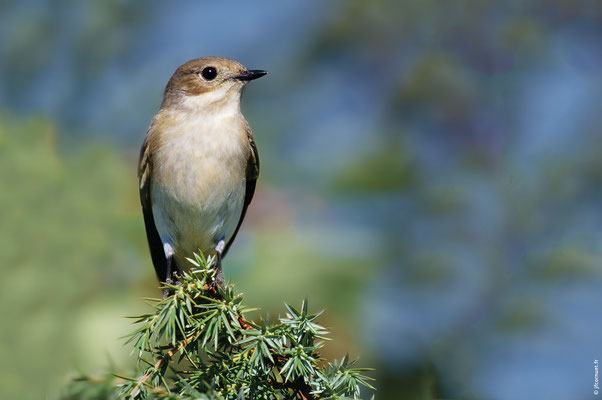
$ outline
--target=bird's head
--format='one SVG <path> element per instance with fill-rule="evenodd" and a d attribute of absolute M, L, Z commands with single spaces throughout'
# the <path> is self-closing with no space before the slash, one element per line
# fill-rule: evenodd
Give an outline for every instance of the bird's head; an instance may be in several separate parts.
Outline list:
<path fill-rule="evenodd" d="M 175 105 L 191 104 L 195 107 L 200 107 L 216 105 L 223 102 L 238 104 L 243 87 L 250 81 L 264 76 L 267 72 L 262 70 L 248 70 L 240 63 L 230 59 L 218 57 L 205 57 L 191 60 L 177 68 L 166 86 L 162 107 Z"/>

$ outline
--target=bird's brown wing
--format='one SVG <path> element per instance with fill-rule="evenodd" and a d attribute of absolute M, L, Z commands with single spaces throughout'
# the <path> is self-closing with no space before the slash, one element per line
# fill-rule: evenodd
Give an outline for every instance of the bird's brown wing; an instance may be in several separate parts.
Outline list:
<path fill-rule="evenodd" d="M 244 219 L 246 212 L 255 192 L 256 183 L 259 173 L 259 160 L 257 148 L 250 128 L 247 126 L 246 130 L 250 148 L 250 152 L 246 168 L 246 186 L 244 203 L 238 224 L 232 236 L 226 245 L 222 254 L 225 255 L 229 249 L 237 234 Z"/>
<path fill-rule="evenodd" d="M 152 211 L 151 188 L 152 183 L 151 178 L 152 161 L 148 143 L 148 134 L 141 149 L 138 166 L 139 189 L 140 199 L 142 207 L 148 242 L 152 261 L 159 281 L 165 282 L 167 275 L 167 264 L 162 242 L 156 227 Z"/>

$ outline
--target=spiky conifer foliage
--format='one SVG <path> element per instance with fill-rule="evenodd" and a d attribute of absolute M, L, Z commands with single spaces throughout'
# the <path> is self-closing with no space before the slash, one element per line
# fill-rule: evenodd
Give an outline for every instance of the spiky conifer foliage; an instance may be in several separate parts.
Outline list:
<path fill-rule="evenodd" d="M 150 300 L 154 312 L 134 318 L 138 328 L 126 339 L 137 354 L 140 368 L 133 377 L 111 376 L 104 379 L 81 377 L 73 380 L 66 390 L 64 399 L 325 399 L 360 398 L 360 387 L 373 389 L 364 373 L 367 369 L 354 367 L 354 363 L 347 356 L 327 364 L 319 355 L 328 331 L 316 322 L 320 314 L 310 314 L 305 300 L 299 309 L 286 304 L 286 316 L 273 323 L 246 320 L 244 314 L 252 310 L 242 305 L 242 296 L 235 294 L 232 284 L 221 287 L 215 284 L 214 259 L 195 254 L 191 261 L 195 269 L 180 276 L 176 284 L 163 286 L 168 296 L 160 300 Z"/>

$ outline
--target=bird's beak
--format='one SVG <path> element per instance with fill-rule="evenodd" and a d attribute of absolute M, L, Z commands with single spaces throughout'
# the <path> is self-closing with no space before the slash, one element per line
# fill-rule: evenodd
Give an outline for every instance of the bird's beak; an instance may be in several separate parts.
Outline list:
<path fill-rule="evenodd" d="M 238 75 L 233 76 L 232 79 L 236 79 L 244 81 L 248 81 L 252 80 L 257 79 L 267 74 L 267 71 L 261 70 L 247 70 L 242 72 Z"/>

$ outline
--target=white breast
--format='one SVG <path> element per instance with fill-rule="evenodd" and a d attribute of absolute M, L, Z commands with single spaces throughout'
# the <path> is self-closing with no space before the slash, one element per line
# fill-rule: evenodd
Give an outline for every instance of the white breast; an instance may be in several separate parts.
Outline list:
<path fill-rule="evenodd" d="M 174 121 L 169 131 L 164 131 L 153 162 L 154 167 L 152 188 L 153 214 L 158 231 L 164 244 L 168 243 L 174 248 L 176 260 L 180 268 L 185 268 L 188 264 L 184 259 L 200 249 L 205 254 L 212 254 L 214 245 L 221 239 L 228 241 L 234 232 L 242 212 L 246 187 L 245 170 L 249 153 L 249 146 L 246 131 L 246 123 L 237 106 L 230 109 L 221 108 L 217 113 L 178 111 L 172 116 Z"/>

